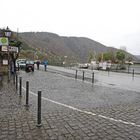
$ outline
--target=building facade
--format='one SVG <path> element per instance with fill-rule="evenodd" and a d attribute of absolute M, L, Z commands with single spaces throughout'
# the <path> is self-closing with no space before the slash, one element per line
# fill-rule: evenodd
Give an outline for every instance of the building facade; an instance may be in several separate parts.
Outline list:
<path fill-rule="evenodd" d="M 8 27 L 5 29 L 0 29 L 0 74 L 8 74 L 8 72 L 11 73 L 11 72 L 15 72 L 16 68 L 15 66 L 15 62 L 18 56 L 20 43 L 19 42 L 17 39 L 17 38 L 14 33 L 15 32 L 12 32 Z"/>

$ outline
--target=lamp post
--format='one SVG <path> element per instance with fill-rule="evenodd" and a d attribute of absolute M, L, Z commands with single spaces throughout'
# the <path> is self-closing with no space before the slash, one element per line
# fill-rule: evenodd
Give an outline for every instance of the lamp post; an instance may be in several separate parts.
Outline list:
<path fill-rule="evenodd" d="M 8 40 L 11 35 L 11 31 L 8 27 L 8 25 L 6 29 L 4 32 L 6 37 L 8 37 Z"/>
<path fill-rule="evenodd" d="M 11 32 L 9 28 L 8 29 L 8 25 L 5 31 L 4 30 L 5 35 L 8 39 L 8 47 L 7 45 L 8 49 L 8 81 L 10 81 L 11 70 L 10 67 L 10 56 L 9 49 L 9 45 L 11 34 Z"/>
<path fill-rule="evenodd" d="M 12 65 L 11 69 L 12 67 L 12 73 L 15 74 L 16 74 L 16 60 L 18 57 L 21 45 L 21 43 L 18 39 L 18 34 L 17 32 L 17 37 L 10 37 L 9 44 L 9 52 L 11 60 L 11 65 L 12 63 L 11 67 Z M 8 27 L 6 31 L 7 35 L 10 35 L 10 32 L 8 31 L 10 31 Z M 11 33 L 12 35 L 12 32 Z"/>

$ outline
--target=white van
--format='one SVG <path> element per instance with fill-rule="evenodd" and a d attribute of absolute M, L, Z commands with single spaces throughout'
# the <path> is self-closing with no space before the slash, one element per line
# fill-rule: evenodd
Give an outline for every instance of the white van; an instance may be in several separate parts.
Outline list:
<path fill-rule="evenodd" d="M 26 59 L 17 59 L 16 62 L 16 69 L 25 69 L 26 65 Z"/>

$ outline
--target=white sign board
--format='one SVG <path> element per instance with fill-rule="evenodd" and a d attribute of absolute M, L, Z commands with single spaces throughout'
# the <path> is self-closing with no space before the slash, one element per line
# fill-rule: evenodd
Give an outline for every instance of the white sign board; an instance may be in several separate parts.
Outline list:
<path fill-rule="evenodd" d="M 10 46 L 9 47 L 9 51 L 12 52 L 17 52 L 18 54 L 18 47 Z"/>
<path fill-rule="evenodd" d="M 2 51 L 7 52 L 8 51 L 8 47 L 6 46 L 2 46 Z"/>
<path fill-rule="evenodd" d="M 3 60 L 3 65 L 8 65 L 8 60 Z"/>
<path fill-rule="evenodd" d="M 3 46 L 1 45 L 5 46 L 8 46 L 9 45 L 8 38 L 4 37 L 0 37 L 0 45 Z"/>

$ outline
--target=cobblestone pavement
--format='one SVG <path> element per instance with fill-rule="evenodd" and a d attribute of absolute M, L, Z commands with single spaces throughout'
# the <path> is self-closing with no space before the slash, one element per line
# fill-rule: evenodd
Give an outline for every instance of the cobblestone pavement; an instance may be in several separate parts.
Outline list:
<path fill-rule="evenodd" d="M 20 71 L 19 76 L 23 77 L 22 78 L 23 89 L 22 90 L 22 97 L 19 97 L 19 92 L 20 91 L 16 92 L 15 86 L 12 81 L 8 84 L 5 80 L 2 86 L 0 86 L 0 140 L 27 140 L 70 140 L 140 140 L 140 92 L 137 92 L 129 90 L 124 90 L 116 88 L 107 87 L 89 84 L 85 82 L 56 73 L 40 71 L 37 71 L 29 73 L 25 73 L 24 71 Z M 37 91 L 42 90 L 42 127 L 36 127 L 37 121 Z M 28 109 L 24 106 L 25 104 L 25 85 L 26 81 L 29 81 L 29 87 L 30 91 L 29 100 L 30 107 Z"/>

